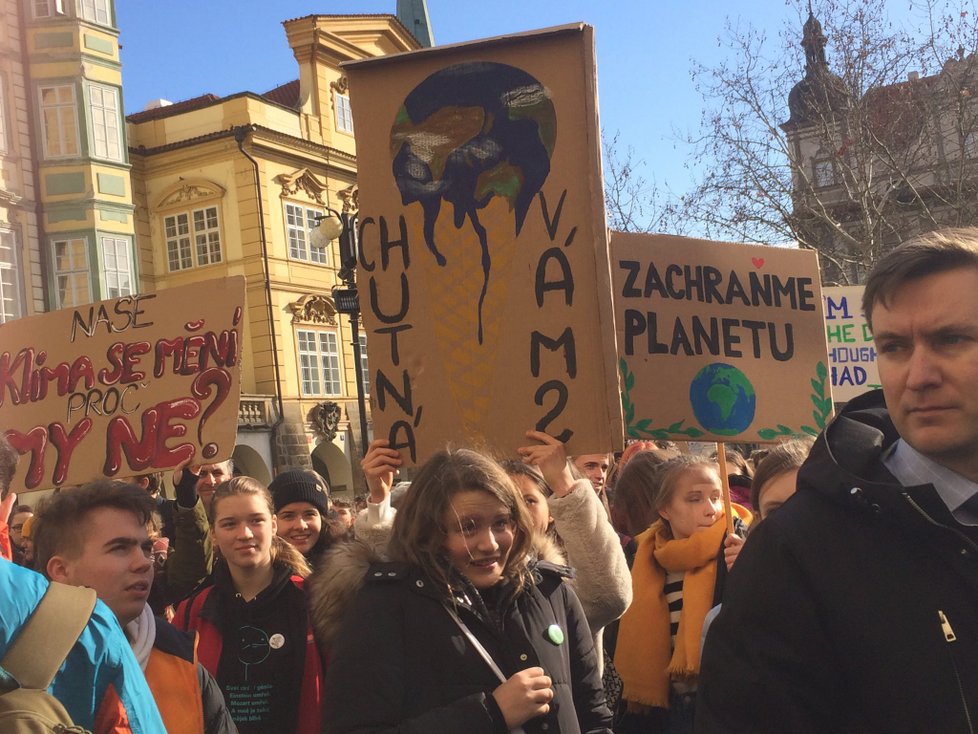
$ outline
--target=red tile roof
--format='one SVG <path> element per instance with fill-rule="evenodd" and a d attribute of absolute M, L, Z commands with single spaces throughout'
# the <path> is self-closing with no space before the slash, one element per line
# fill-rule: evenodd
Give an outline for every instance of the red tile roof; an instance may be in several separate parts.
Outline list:
<path fill-rule="evenodd" d="M 158 119 L 206 107 L 221 100 L 221 98 L 209 93 L 194 98 L 158 108 L 135 113 L 127 116 L 127 122 L 138 123 Z"/>
<path fill-rule="evenodd" d="M 280 105 L 293 109 L 299 108 L 299 80 L 297 79 L 279 86 L 262 94 L 262 97 Z"/>

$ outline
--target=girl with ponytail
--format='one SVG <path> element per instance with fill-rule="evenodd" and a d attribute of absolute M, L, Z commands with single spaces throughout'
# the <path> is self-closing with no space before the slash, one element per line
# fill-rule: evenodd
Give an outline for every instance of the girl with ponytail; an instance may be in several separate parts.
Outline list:
<path fill-rule="evenodd" d="M 199 660 L 217 681 L 222 690 L 230 712 L 241 734 L 275 731 L 285 734 L 317 734 L 320 730 L 320 695 L 322 664 L 311 631 L 303 582 L 311 569 L 300 551 L 277 535 L 273 501 L 266 487 L 251 477 L 238 477 L 217 486 L 209 512 L 210 534 L 222 560 L 214 568 L 212 584 L 180 603 L 173 622 L 180 628 L 199 632 Z"/>

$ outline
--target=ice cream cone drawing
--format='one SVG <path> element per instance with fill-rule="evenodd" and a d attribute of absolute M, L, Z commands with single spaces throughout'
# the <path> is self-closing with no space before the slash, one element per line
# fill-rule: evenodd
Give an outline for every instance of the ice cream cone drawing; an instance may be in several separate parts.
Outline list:
<path fill-rule="evenodd" d="M 485 209 L 482 217 L 490 240 L 507 244 L 492 251 L 491 274 L 481 312 L 482 344 L 477 341 L 476 332 L 480 324 L 480 314 L 476 307 L 477 297 L 483 285 L 479 246 L 475 234 L 467 228 L 456 229 L 447 218 L 438 224 L 436 233 L 440 247 L 446 257 L 446 265 L 441 266 L 432 258 L 420 258 L 418 263 L 426 283 L 438 282 L 438 298 L 427 298 L 429 323 L 434 325 L 436 353 L 430 356 L 441 365 L 447 378 L 447 387 L 468 437 L 479 435 L 490 409 L 493 396 L 492 381 L 498 370 L 499 360 L 508 358 L 496 345 L 500 343 L 504 312 L 513 278 L 510 272 L 516 249 L 512 236 L 512 216 L 505 200 L 496 200 Z"/>

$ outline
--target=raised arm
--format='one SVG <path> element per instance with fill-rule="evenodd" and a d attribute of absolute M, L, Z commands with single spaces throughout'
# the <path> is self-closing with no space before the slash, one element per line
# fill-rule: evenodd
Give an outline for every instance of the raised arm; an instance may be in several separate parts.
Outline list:
<path fill-rule="evenodd" d="M 548 503 L 557 533 L 563 542 L 569 563 L 576 571 L 575 587 L 590 628 L 595 633 L 622 615 L 632 600 L 631 575 L 619 540 L 596 493 L 587 479 L 575 480 L 568 467 L 564 445 L 554 437 L 542 432 L 528 431 L 527 437 L 540 443 L 520 448 L 519 452 L 524 461 L 536 465 L 553 491 Z"/>

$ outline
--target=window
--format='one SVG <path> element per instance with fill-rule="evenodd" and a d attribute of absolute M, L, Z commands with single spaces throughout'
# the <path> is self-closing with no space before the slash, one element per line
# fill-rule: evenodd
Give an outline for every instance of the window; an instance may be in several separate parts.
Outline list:
<path fill-rule="evenodd" d="M 349 96 L 337 93 L 334 93 L 336 122 L 337 130 L 353 134 L 354 131 L 352 113 Z"/>
<path fill-rule="evenodd" d="M 131 251 L 129 239 L 107 236 L 102 236 L 101 241 L 103 270 L 105 281 L 105 298 L 114 298 L 133 294 L 133 279 Z"/>
<path fill-rule="evenodd" d="M 56 289 L 56 308 L 62 308 L 86 304 L 92 301 L 89 270 L 88 243 L 86 238 L 80 237 L 53 241 Z"/>
<path fill-rule="evenodd" d="M 216 206 L 203 209 L 194 210 L 193 216 L 195 239 L 195 249 L 197 260 L 199 265 L 215 264 L 221 262 L 222 258 L 221 251 L 220 232 Z"/>
<path fill-rule="evenodd" d="M 118 161 L 124 160 L 121 142 L 120 120 L 118 98 L 118 90 L 93 84 L 89 86 L 92 144 L 92 150 L 95 157 Z"/>
<path fill-rule="evenodd" d="M 51 17 L 65 14 L 63 0 L 32 0 L 32 5 L 33 15 L 34 19 Z"/>
<path fill-rule="evenodd" d="M 835 185 L 835 171 L 833 163 L 830 159 L 813 160 L 813 183 L 815 187 L 825 187 Z"/>
<path fill-rule="evenodd" d="M 835 184 L 835 173 L 832 161 L 828 159 L 813 161 L 813 183 L 815 187 L 826 187 Z"/>
<path fill-rule="evenodd" d="M 217 207 L 213 206 L 167 216 L 163 220 L 169 271 L 175 271 L 222 262 L 220 226 Z"/>
<path fill-rule="evenodd" d="M 76 12 L 78 16 L 86 20 L 106 26 L 110 25 L 109 0 L 77 0 Z"/>
<path fill-rule="evenodd" d="M 43 134 L 42 139 L 45 158 L 61 158 L 79 155 L 79 150 L 75 96 L 75 91 L 73 85 L 59 85 L 57 86 L 41 86 L 39 90 Z"/>
<path fill-rule="evenodd" d="M 319 264 L 328 264 L 329 256 L 329 246 L 321 248 L 311 246 L 311 232 L 318 226 L 317 217 L 322 213 L 318 210 L 304 207 L 295 204 L 285 203 L 287 237 L 289 245 L 289 258 L 307 261 Z"/>
<path fill-rule="evenodd" d="M 22 316 L 16 246 L 16 238 L 14 230 L 0 229 L 0 323 L 18 318 Z"/>
<path fill-rule="evenodd" d="M 367 358 L 367 337 L 363 334 L 359 334 L 360 360 L 360 369 L 362 378 L 363 390 L 365 395 L 370 395 L 370 375 Z"/>
<path fill-rule="evenodd" d="M 340 364 L 336 332 L 325 331 L 297 330 L 300 376 L 303 395 L 339 395 L 341 391 Z"/>

